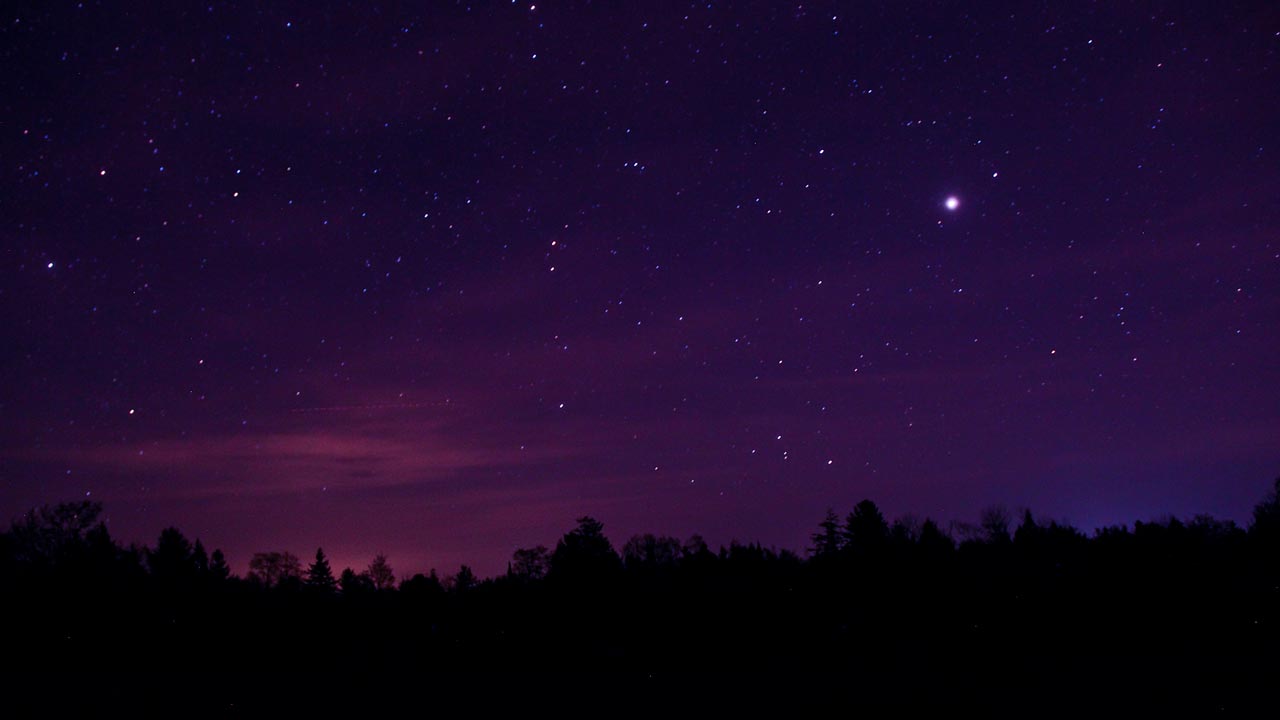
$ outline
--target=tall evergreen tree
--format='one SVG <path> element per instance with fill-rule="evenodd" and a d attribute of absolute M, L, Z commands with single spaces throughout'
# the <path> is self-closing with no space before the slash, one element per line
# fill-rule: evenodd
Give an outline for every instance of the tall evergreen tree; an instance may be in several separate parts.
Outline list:
<path fill-rule="evenodd" d="M 337 582 L 333 574 L 329 563 L 322 549 L 318 548 L 316 552 L 315 561 L 308 567 L 305 583 L 308 588 L 326 593 L 331 593 L 337 588 Z"/>
<path fill-rule="evenodd" d="M 209 573 L 212 579 L 216 581 L 226 581 L 230 576 L 230 570 L 223 553 L 220 549 L 215 549 L 211 555 L 209 567 Z"/>
<path fill-rule="evenodd" d="M 197 574 L 202 577 L 206 576 L 209 571 L 209 558 L 201 541 L 197 538 L 192 553 L 192 563 Z"/>
<path fill-rule="evenodd" d="M 838 552 L 843 546 L 844 542 L 839 517 L 832 508 L 828 508 L 824 521 L 819 524 L 819 531 L 810 536 L 813 543 L 811 554 L 815 557 L 831 556 Z"/>
<path fill-rule="evenodd" d="M 845 531 L 846 546 L 859 553 L 875 551 L 880 548 L 887 542 L 889 535 L 889 527 L 882 513 L 873 501 L 865 499 L 856 505 L 853 511 L 847 518 Z"/>
<path fill-rule="evenodd" d="M 178 583 L 191 580 L 195 574 L 192 545 L 176 527 L 168 527 L 161 532 L 155 549 L 148 552 L 147 563 L 153 576 L 161 581 Z"/>

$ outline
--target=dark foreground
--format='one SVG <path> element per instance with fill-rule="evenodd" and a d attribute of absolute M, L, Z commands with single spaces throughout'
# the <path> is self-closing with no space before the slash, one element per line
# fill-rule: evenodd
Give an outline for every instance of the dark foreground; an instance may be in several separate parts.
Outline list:
<path fill-rule="evenodd" d="M 634 539 L 617 555 L 594 522 L 584 518 L 552 551 L 518 553 L 510 574 L 481 582 L 464 572 L 444 583 L 421 574 L 392 586 L 376 575 L 346 573 L 340 585 L 318 559 L 304 575 L 229 577 L 172 530 L 153 550 L 119 547 L 106 535 L 91 505 L 63 506 L 29 514 L 2 537 L 6 704 L 31 714 L 114 708 L 223 715 L 404 709 L 419 714 L 558 706 L 595 714 L 830 706 L 843 712 L 968 707 L 1003 715 L 1171 711 L 1181 715 L 1273 716 L 1280 682 L 1280 515 L 1274 494 L 1260 503 L 1248 530 L 1204 517 L 1111 529 L 1087 537 L 1071 528 L 1026 517 L 1014 529 L 994 514 L 959 543 L 932 524 L 884 523 L 870 503 L 861 504 L 843 525 L 824 522 L 809 558 L 745 544 L 712 551 L 703 544 L 648 537 Z"/>

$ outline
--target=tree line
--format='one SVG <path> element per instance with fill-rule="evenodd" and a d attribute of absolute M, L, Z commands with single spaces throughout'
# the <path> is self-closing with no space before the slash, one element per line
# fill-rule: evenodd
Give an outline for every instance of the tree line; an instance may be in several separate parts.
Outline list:
<path fill-rule="evenodd" d="M 598 520 L 584 516 L 553 545 L 515 549 L 505 574 L 481 579 L 465 565 L 443 580 L 435 571 L 398 578 L 387 555 L 378 555 L 364 568 L 335 572 L 322 548 L 306 563 L 288 551 L 254 553 L 242 578 L 231 572 L 225 555 L 171 527 L 162 531 L 153 547 L 118 544 L 107 531 L 100 504 L 84 501 L 39 508 L 21 515 L 0 537 L 0 595 L 13 610 L 7 614 L 8 667 L 56 667 L 67 672 L 88 672 L 102 647 L 138 666 L 166 665 L 259 672 L 284 664 L 294 667 L 401 668 L 502 671 L 533 667 L 674 672 L 692 666 L 836 674 L 879 686 L 928 681 L 958 692 L 991 672 L 1033 689 L 1066 677 L 1097 683 L 1116 682 L 1188 694 L 1188 702 L 1230 704 L 1270 685 L 1280 639 L 1280 485 L 1279 478 L 1244 527 L 1205 515 L 1102 528 L 1089 535 L 1068 524 L 990 508 L 974 523 L 944 528 L 933 520 L 887 519 L 875 503 L 865 499 L 843 515 L 828 510 L 803 553 L 735 542 L 713 550 L 703 538 L 636 535 L 615 549 Z"/>

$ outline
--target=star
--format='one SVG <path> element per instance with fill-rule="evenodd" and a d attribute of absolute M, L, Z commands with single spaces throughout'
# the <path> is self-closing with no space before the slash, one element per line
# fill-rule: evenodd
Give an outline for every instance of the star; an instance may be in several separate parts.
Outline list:
<path fill-rule="evenodd" d="M 944 204 L 945 208 L 950 211 L 954 211 L 958 209 L 960 202 L 959 198 L 953 195 L 954 196 L 949 196 L 945 199 Z"/>

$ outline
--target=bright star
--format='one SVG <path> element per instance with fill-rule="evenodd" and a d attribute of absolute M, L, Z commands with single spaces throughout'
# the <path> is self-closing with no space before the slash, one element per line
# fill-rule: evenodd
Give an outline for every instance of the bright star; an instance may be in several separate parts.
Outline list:
<path fill-rule="evenodd" d="M 948 196 L 945 201 L 944 204 L 947 210 L 952 211 L 957 210 L 960 204 L 958 197 L 954 196 Z"/>

